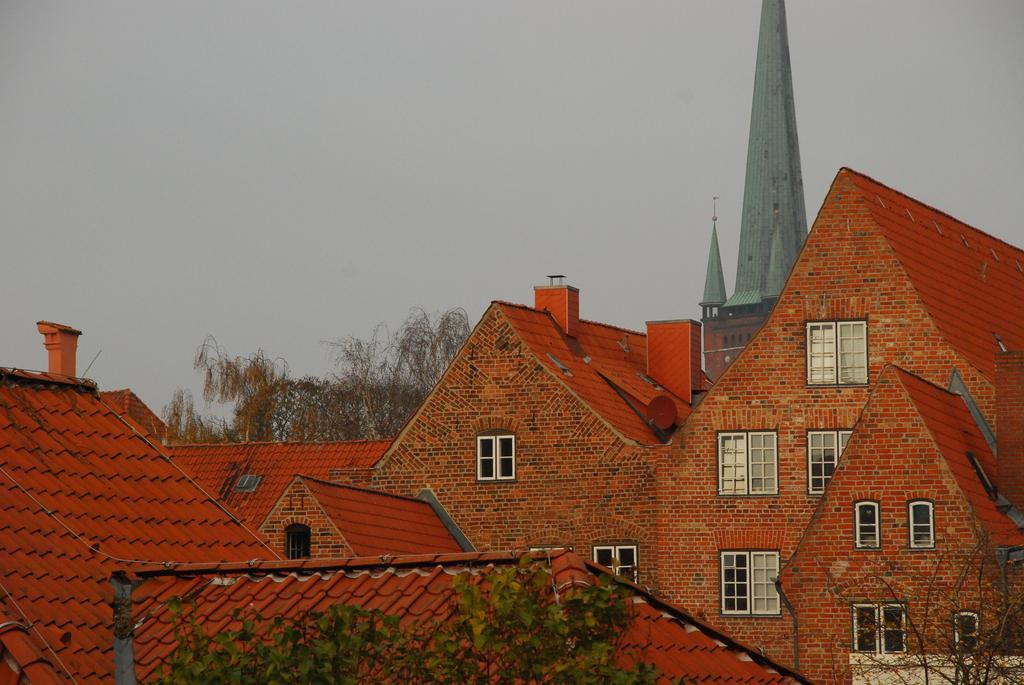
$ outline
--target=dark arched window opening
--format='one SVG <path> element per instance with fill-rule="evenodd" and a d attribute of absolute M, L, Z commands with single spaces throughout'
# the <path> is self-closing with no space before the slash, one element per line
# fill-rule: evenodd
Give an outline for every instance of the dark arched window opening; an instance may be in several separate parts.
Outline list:
<path fill-rule="evenodd" d="M 292 559 L 296 559 L 307 558 L 311 556 L 311 533 L 309 527 L 301 524 L 293 524 L 286 527 L 285 532 L 285 550 L 287 558 Z"/>

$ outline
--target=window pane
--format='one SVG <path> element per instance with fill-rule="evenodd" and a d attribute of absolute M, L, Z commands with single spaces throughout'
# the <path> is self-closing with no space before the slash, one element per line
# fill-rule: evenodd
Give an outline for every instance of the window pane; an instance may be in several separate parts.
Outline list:
<path fill-rule="evenodd" d="M 847 322 L 839 324 L 839 383 L 850 384 L 867 383 L 866 323 L 862 322 Z"/>
<path fill-rule="evenodd" d="M 746 483 L 746 436 L 742 434 L 721 434 L 719 438 L 720 484 L 720 492 L 727 494 L 746 494 L 747 490 Z"/>
<path fill-rule="evenodd" d="M 618 547 L 618 558 L 621 565 L 632 567 L 636 565 L 636 552 L 634 547 Z"/>
<path fill-rule="evenodd" d="M 814 384 L 828 384 L 835 383 L 836 379 L 835 370 L 836 366 L 835 349 L 835 323 L 817 323 L 808 325 L 807 330 L 808 364 L 808 382 Z"/>
<path fill-rule="evenodd" d="M 751 567 L 752 575 L 751 592 L 754 613 L 779 613 L 779 600 L 774 580 L 778 574 L 778 553 L 752 552 L 751 557 Z"/>
<path fill-rule="evenodd" d="M 856 652 L 875 652 L 877 647 L 877 614 L 875 606 L 854 606 L 854 646 Z"/>
<path fill-rule="evenodd" d="M 594 550 L 594 556 L 595 562 L 604 566 L 611 568 L 614 561 L 614 549 L 610 547 L 596 547 Z"/>
<path fill-rule="evenodd" d="M 745 612 L 749 610 L 748 601 L 748 582 L 747 565 L 748 559 L 746 553 L 727 553 L 722 556 L 723 592 L 723 610 L 729 612 Z"/>
<path fill-rule="evenodd" d="M 856 546 L 873 548 L 879 546 L 878 527 L 878 511 L 877 506 L 873 503 L 858 503 L 856 506 Z"/>
<path fill-rule="evenodd" d="M 493 479 L 495 476 L 494 449 L 494 438 L 488 437 L 478 438 L 478 478 L 483 479 Z"/>
<path fill-rule="evenodd" d="M 777 491 L 776 474 L 776 436 L 772 434 L 751 434 L 750 461 L 750 492 L 755 493 L 773 493 Z"/>
<path fill-rule="evenodd" d="M 287 527 L 285 531 L 285 550 L 287 558 L 292 559 L 306 558 L 311 556 L 311 533 L 309 527 L 299 524 L 294 524 Z"/>
<path fill-rule="evenodd" d="M 934 541 L 933 534 L 932 509 L 930 503 L 922 502 L 910 504 L 910 521 L 911 543 L 911 547 L 931 547 Z"/>
<path fill-rule="evenodd" d="M 961 651 L 972 652 L 977 648 L 978 634 L 978 616 L 972 612 L 960 612 L 955 617 L 955 626 L 957 645 Z"/>
<path fill-rule="evenodd" d="M 821 493 L 834 472 L 837 459 L 836 432 L 813 432 L 808 435 L 810 486 L 810 493 Z"/>
<path fill-rule="evenodd" d="M 887 653 L 904 652 L 903 606 L 890 605 L 883 607 L 883 651 Z"/>
<path fill-rule="evenodd" d="M 499 437 L 500 457 L 512 457 L 514 454 L 514 440 L 511 436 L 503 437 Z"/>

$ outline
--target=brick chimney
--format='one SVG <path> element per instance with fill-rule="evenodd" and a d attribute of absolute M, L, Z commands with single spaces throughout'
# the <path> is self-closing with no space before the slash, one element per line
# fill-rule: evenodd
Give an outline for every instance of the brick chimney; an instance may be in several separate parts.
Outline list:
<path fill-rule="evenodd" d="M 76 377 L 76 358 L 78 339 L 82 332 L 65 325 L 46 321 L 39 321 L 36 328 L 44 337 L 44 346 L 48 353 L 48 373 L 67 376 Z"/>
<path fill-rule="evenodd" d="M 561 284 L 544 286 L 535 286 L 535 309 L 549 311 L 565 335 L 575 337 L 579 322 L 579 290 L 572 286 Z M 555 275 L 552 280 L 563 278 Z"/>
<path fill-rule="evenodd" d="M 701 322 L 688 320 L 647 321 L 647 374 L 659 384 L 687 402 L 691 402 L 693 393 L 701 391 L 703 387 L 703 377 L 701 364 L 702 352 L 702 333 Z"/>
<path fill-rule="evenodd" d="M 995 479 L 998 490 L 1020 510 L 1024 511 L 1024 351 L 996 352 L 996 378 L 995 382 L 996 412 L 997 475 Z"/>

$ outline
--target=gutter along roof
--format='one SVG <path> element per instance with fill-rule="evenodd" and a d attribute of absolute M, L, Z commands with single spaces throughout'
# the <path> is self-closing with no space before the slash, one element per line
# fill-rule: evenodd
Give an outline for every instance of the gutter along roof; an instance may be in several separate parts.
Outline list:
<path fill-rule="evenodd" d="M 130 422 L 123 419 L 99 398 L 92 383 L 59 376 L 0 368 L 0 548 L 5 558 L 0 573 L 0 644 L 31 682 L 107 683 L 113 671 L 110 573 L 134 560 L 184 562 L 217 559 L 238 561 L 260 557 L 275 558 L 276 554 L 199 488 Z"/>

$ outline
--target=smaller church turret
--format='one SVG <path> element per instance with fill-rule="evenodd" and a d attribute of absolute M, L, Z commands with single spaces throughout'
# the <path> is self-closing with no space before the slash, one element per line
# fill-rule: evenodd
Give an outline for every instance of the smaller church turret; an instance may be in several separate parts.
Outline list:
<path fill-rule="evenodd" d="M 715 205 L 715 211 L 712 218 L 713 224 L 711 240 L 703 298 L 700 304 L 702 308 L 702 318 L 707 319 L 717 317 L 717 309 L 727 301 L 726 291 L 717 233 L 717 205 Z"/>

